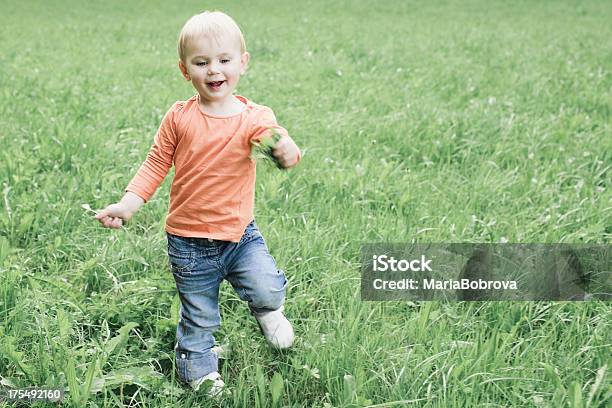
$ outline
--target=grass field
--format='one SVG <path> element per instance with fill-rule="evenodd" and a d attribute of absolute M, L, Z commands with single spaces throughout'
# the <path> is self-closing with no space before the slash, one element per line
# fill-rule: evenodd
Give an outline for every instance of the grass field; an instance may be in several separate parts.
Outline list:
<path fill-rule="evenodd" d="M 391 2 L 197 2 L 107 1 L 1 1 L 0 6 L 0 181 L 0 383 L 10 387 L 43 386 L 67 388 L 67 407 L 104 407 L 287 406 L 298 407 L 603 407 L 610 403 L 611 308 L 609 303 L 499 302 L 461 303 L 361 302 L 359 291 L 359 247 L 368 242 L 519 242 L 611 243 L 611 209 L 612 3 L 605 1 L 491 2 L 487 1 Z M 304 152 L 302 163 L 289 173 L 262 166 L 258 169 L 256 218 L 271 251 L 290 280 L 285 307 L 299 337 L 291 352 L 270 351 L 247 309 L 227 283 L 222 286 L 222 327 L 216 336 L 228 352 L 221 371 L 231 393 L 214 402 L 179 387 L 173 373 L 173 351 L 178 300 L 168 265 L 164 227 L 171 175 L 126 229 L 104 230 L 81 205 L 102 208 L 117 199 L 144 159 L 163 114 L 175 102 L 195 93 L 177 69 L 176 37 L 187 17 L 206 8 L 225 10 L 241 24 L 251 56 L 250 70 L 239 85 L 239 93 L 271 107 Z"/>

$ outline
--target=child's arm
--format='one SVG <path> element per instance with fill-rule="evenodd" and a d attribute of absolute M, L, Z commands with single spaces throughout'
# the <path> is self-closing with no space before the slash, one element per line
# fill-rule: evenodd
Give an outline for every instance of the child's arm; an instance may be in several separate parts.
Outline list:
<path fill-rule="evenodd" d="M 126 192 L 120 202 L 108 206 L 99 212 L 95 217 L 104 227 L 118 229 L 132 217 L 140 208 L 146 202 L 150 199 L 167 174 L 172 165 L 176 143 L 176 131 L 174 121 L 174 113 L 183 107 L 181 103 L 177 101 L 165 115 L 155 137 L 154 143 L 149 152 L 146 159 L 126 189 Z"/>
<path fill-rule="evenodd" d="M 282 168 L 288 169 L 295 166 L 299 161 L 301 157 L 300 149 L 289 135 L 285 135 L 277 142 L 272 151 L 273 156 L 275 157 Z"/>
<path fill-rule="evenodd" d="M 249 138 L 252 148 L 252 157 L 266 157 L 272 159 L 277 167 L 287 169 L 295 166 L 301 160 L 301 153 L 299 148 L 293 140 L 288 134 L 287 130 L 278 125 L 276 118 L 273 112 L 269 107 L 262 106 L 256 111 L 256 115 L 253 120 L 253 127 L 250 133 Z"/>
<path fill-rule="evenodd" d="M 99 212 L 95 217 L 104 227 L 109 228 L 118 229 L 134 215 L 141 207 L 144 203 L 143 199 L 135 193 L 127 191 L 120 202 L 108 206 Z"/>

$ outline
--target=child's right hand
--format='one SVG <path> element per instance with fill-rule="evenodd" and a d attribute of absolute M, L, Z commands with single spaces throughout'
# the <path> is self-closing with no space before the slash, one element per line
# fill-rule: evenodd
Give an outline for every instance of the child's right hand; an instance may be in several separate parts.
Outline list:
<path fill-rule="evenodd" d="M 120 202 L 108 206 L 99 212 L 95 217 L 104 227 L 108 228 L 119 229 L 135 214 L 144 203 L 144 199 L 131 191 L 127 191 Z"/>
<path fill-rule="evenodd" d="M 127 222 L 133 215 L 127 207 L 121 203 L 116 203 L 108 206 L 99 212 L 95 217 L 104 227 L 109 228 L 117 229 L 121 228 L 123 224 Z"/>

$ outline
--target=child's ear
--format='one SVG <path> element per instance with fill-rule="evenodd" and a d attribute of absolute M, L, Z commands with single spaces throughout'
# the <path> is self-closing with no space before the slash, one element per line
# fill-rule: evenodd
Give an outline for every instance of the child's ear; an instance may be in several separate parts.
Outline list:
<path fill-rule="evenodd" d="M 247 52 L 246 52 L 242 54 L 241 59 L 241 75 L 245 74 L 246 71 L 248 66 L 248 63 L 250 59 L 250 54 Z"/>
<path fill-rule="evenodd" d="M 188 81 L 190 80 L 190 77 L 185 66 L 182 61 L 182 60 L 179 59 L 178 65 L 181 72 L 185 79 Z"/>

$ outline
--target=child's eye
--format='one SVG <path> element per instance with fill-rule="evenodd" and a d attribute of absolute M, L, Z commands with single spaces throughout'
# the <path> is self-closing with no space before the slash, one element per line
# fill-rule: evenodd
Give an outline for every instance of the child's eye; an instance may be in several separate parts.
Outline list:
<path fill-rule="evenodd" d="M 223 64 L 230 62 L 230 59 L 223 59 L 222 58 L 221 63 L 225 63 Z"/>
<path fill-rule="evenodd" d="M 205 62 L 197 62 L 196 65 L 199 66 L 203 66 L 207 65 L 207 62 L 203 61 Z"/>

